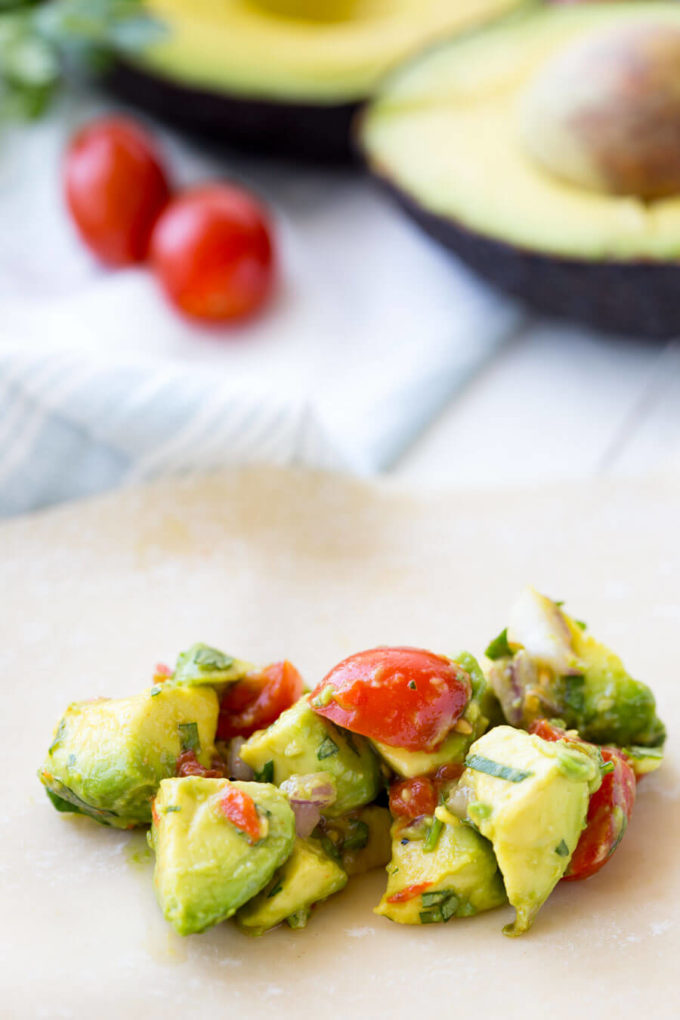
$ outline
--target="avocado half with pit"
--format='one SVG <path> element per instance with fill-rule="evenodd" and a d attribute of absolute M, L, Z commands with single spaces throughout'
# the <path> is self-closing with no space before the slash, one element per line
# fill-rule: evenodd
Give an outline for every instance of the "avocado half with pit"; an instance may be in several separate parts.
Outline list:
<path fill-rule="evenodd" d="M 153 42 L 115 67 L 110 80 L 119 94 L 159 115 L 230 143 L 317 159 L 340 160 L 350 157 L 350 124 L 359 104 L 371 96 L 384 73 L 429 42 L 520 7 L 526 0 L 141 0 L 142 7 L 159 25 Z"/>
<path fill-rule="evenodd" d="M 680 328 L 680 4 L 640 2 L 546 7 L 517 13 L 481 30 L 439 45 L 395 73 L 358 122 L 360 146 L 373 173 L 392 190 L 406 210 L 431 234 L 489 280 L 545 313 L 614 331 L 650 337 L 674 336 Z"/>

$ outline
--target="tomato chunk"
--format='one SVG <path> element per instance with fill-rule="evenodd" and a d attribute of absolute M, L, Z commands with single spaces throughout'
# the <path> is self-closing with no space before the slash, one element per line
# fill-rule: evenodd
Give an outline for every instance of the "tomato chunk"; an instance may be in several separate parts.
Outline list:
<path fill-rule="evenodd" d="M 433 751 L 445 738 L 465 709 L 471 694 L 471 683 L 467 672 L 447 658 L 421 649 L 406 647 L 380 647 L 350 656 L 332 669 L 312 693 L 311 704 L 316 711 L 333 722 L 352 731 L 391 745 L 411 750 Z"/>
<path fill-rule="evenodd" d="M 602 868 L 620 843 L 632 814 L 636 792 L 636 782 L 635 775 L 623 752 L 614 747 L 601 746 L 600 750 L 604 761 L 613 764 L 613 770 L 602 777 L 602 785 L 590 798 L 585 828 L 574 851 L 564 880 L 578 880 L 590 877 Z M 576 743 L 587 743 L 579 737 L 574 737 L 545 720 L 538 720 L 530 726 L 530 731 L 551 742 L 562 739 Z"/>
<path fill-rule="evenodd" d="M 274 722 L 281 713 L 297 701 L 302 694 L 303 682 L 298 670 L 288 661 L 284 660 L 270 665 L 258 672 L 250 674 L 227 689 L 221 701 L 217 732 L 217 739 L 226 740 L 236 736 L 248 737 L 257 730 L 264 728 Z"/>
<path fill-rule="evenodd" d="M 255 843 L 260 839 L 261 831 L 261 826 L 255 803 L 251 797 L 243 791 L 233 786 L 225 787 L 220 795 L 219 806 L 221 813 L 240 831 L 246 834 L 250 843 Z"/>
<path fill-rule="evenodd" d="M 424 776 L 391 783 L 389 794 L 389 806 L 392 816 L 413 819 L 423 815 L 433 815 L 437 804 L 437 792 L 434 782 L 428 777 Z"/>
<path fill-rule="evenodd" d="M 179 755 L 176 765 L 176 776 L 180 777 L 193 776 L 201 776 L 207 778 L 224 778 L 224 768 L 218 760 L 214 758 L 211 769 L 204 766 L 198 761 L 194 750 L 186 750 Z"/>

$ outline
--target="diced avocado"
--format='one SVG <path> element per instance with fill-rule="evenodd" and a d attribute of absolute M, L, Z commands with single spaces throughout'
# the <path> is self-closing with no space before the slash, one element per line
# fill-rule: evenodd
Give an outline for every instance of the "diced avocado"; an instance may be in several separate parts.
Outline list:
<path fill-rule="evenodd" d="M 428 774 L 445 764 L 463 762 L 469 747 L 488 727 L 489 720 L 484 712 L 487 706 L 491 707 L 487 690 L 487 681 L 476 659 L 469 653 L 464 652 L 452 660 L 461 666 L 470 674 L 472 693 L 464 712 L 452 731 L 437 749 L 431 752 L 409 750 L 373 740 L 373 745 L 386 764 L 401 778 L 412 778 Z"/>
<path fill-rule="evenodd" d="M 276 873 L 266 888 L 239 910 L 236 919 L 241 928 L 251 934 L 261 935 L 289 917 L 297 915 L 306 919 L 312 905 L 327 898 L 344 887 L 348 881 L 347 874 L 339 864 L 325 852 L 318 841 L 311 837 L 306 839 L 297 838 L 291 856 Z"/>
<path fill-rule="evenodd" d="M 639 777 L 646 775 L 660 768 L 664 756 L 662 748 L 646 747 L 634 747 L 628 747 L 623 749 L 625 755 L 636 776 Z"/>
<path fill-rule="evenodd" d="M 102 699 L 71 704 L 61 719 L 39 776 L 58 810 L 87 814 L 102 823 L 119 828 L 128 828 L 151 823 L 151 802 L 162 779 L 175 775 L 177 759 L 183 750 L 193 750 L 199 762 L 207 767 L 211 765 L 218 712 L 217 694 L 210 688 L 185 688 L 162 684 L 126 699 Z"/>
<path fill-rule="evenodd" d="M 596 752 L 560 741 L 550 742 L 509 726 L 499 726 L 486 733 L 472 746 L 454 798 L 457 811 L 463 802 L 466 808 L 466 817 L 492 845 L 504 880 L 508 898 L 516 911 L 516 922 L 506 930 L 506 934 L 519 934 L 529 928 L 537 912 L 566 870 L 585 823 L 590 796 L 601 784 L 600 760 Z"/>
<path fill-rule="evenodd" d="M 319 829 L 324 846 L 340 863 L 349 876 L 363 873 L 377 867 L 385 866 L 390 859 L 391 843 L 390 829 L 392 820 L 388 809 L 377 805 L 369 805 L 341 817 L 332 819 L 324 818 Z"/>
<path fill-rule="evenodd" d="M 241 679 L 254 668 L 253 664 L 233 657 L 205 644 L 197 643 L 178 656 L 174 672 L 168 683 L 186 686 L 211 686 L 216 688 L 219 693 L 227 686 Z"/>
<path fill-rule="evenodd" d="M 387 867 L 388 877 L 387 888 L 375 912 L 401 924 L 426 924 L 447 921 L 453 917 L 466 917 L 501 905 L 506 902 L 502 879 L 490 844 L 472 828 L 446 812 L 446 821 L 437 820 L 438 838 L 430 851 L 426 839 L 405 837 L 403 826 L 397 823 L 393 826 L 392 858 Z"/>
<path fill-rule="evenodd" d="M 330 816 L 338 816 L 370 802 L 375 798 L 381 787 L 379 762 L 366 739 L 335 726 L 312 710 L 305 695 L 266 729 L 256 732 L 240 748 L 240 757 L 259 776 L 278 785 L 293 775 L 312 773 L 322 770 L 331 774 L 337 790 L 336 800 L 325 812 Z"/>
<path fill-rule="evenodd" d="M 511 724 L 525 727 L 538 718 L 559 718 L 567 728 L 575 728 L 585 740 L 601 744 L 659 746 L 665 740 L 665 728 L 656 715 L 654 696 L 648 687 L 628 674 L 618 656 L 588 633 L 586 625 L 565 614 L 560 606 L 531 588 L 526 588 L 513 608 L 507 633 L 509 655 L 500 655 L 489 668 L 489 680 L 501 703 L 505 717 Z"/>
<path fill-rule="evenodd" d="M 295 821 L 293 812 L 284 795 L 270 784 L 239 782 L 193 776 L 163 780 L 154 803 L 153 824 L 149 840 L 156 856 L 154 883 L 158 900 L 165 917 L 181 935 L 197 933 L 230 917 L 245 903 L 260 892 L 291 853 L 295 842 Z M 231 787 L 243 792 L 254 801 L 262 827 L 262 837 L 254 844 L 229 820 L 220 806 L 220 799 L 226 789 Z"/>

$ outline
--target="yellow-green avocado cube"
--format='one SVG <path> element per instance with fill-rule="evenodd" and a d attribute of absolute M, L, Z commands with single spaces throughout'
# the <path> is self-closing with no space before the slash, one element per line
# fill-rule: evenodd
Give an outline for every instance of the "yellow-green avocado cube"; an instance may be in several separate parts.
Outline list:
<path fill-rule="evenodd" d="M 156 855 L 154 884 L 158 900 L 165 917 L 181 936 L 200 932 L 230 917 L 245 903 L 260 892 L 291 853 L 295 840 L 295 817 L 285 795 L 272 785 L 193 776 L 167 779 L 162 782 L 153 807 L 153 825 L 148 839 Z M 253 799 L 261 825 L 261 838 L 254 843 L 230 821 L 221 805 L 221 799 L 229 788 L 238 790 Z"/>
<path fill-rule="evenodd" d="M 161 780 L 175 774 L 177 759 L 183 750 L 193 750 L 199 762 L 209 768 L 212 759 L 219 706 L 216 693 L 211 688 L 186 688 L 159 684 L 137 695 L 122 699 L 103 699 L 74 703 L 68 708 L 57 727 L 45 763 L 38 774 L 57 810 L 84 813 L 104 824 L 119 828 L 128 828 L 151 823 L 151 804 Z"/>
<path fill-rule="evenodd" d="M 378 759 L 366 739 L 337 727 L 313 711 L 308 702 L 308 696 L 304 696 L 287 710 L 270 726 L 253 734 L 242 746 L 239 752 L 240 758 L 260 775 L 270 769 L 271 775 L 266 775 L 277 785 L 292 776 L 324 771 L 330 774 L 336 787 L 336 799 L 324 812 L 330 816 L 342 815 L 373 800 L 382 786 Z"/>
<path fill-rule="evenodd" d="M 501 905 L 506 902 L 502 879 L 491 847 L 475 830 L 446 812 L 444 823 L 434 848 L 428 852 L 424 838 L 406 838 L 403 825 L 396 823 L 393 827 L 392 858 L 387 867 L 388 877 L 387 888 L 375 912 L 401 924 L 425 924 L 448 921 L 451 917 L 466 917 Z"/>
<path fill-rule="evenodd" d="M 302 927 L 306 922 L 312 905 L 327 898 L 344 887 L 349 878 L 341 866 L 326 853 L 318 841 L 311 837 L 306 839 L 297 838 L 291 855 L 274 877 L 268 887 L 238 911 L 236 919 L 241 928 L 251 934 L 260 935 L 292 916 L 296 917 L 294 927 Z"/>
<path fill-rule="evenodd" d="M 499 726 L 489 731 L 471 747 L 466 768 L 459 782 L 456 800 L 466 805 L 467 817 L 492 844 L 504 881 L 508 899 L 516 911 L 516 922 L 505 930 L 507 934 L 519 934 L 529 928 L 536 914 L 566 870 L 585 823 L 590 796 L 601 784 L 600 764 L 595 751 L 582 750 L 561 741 L 551 742 L 509 726 Z"/>

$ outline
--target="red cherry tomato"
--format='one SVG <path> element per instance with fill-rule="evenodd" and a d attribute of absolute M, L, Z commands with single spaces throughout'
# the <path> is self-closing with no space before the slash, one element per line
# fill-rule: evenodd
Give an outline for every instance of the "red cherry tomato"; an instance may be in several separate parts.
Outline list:
<path fill-rule="evenodd" d="M 470 677 L 462 668 L 444 657 L 420 649 L 404 647 L 391 648 L 381 647 L 356 654 L 344 660 L 332 669 L 312 693 L 311 704 L 316 711 L 333 722 L 352 731 L 391 745 L 412 750 L 432 751 L 442 742 L 465 709 L 471 693 Z"/>
<path fill-rule="evenodd" d="M 604 762 L 611 762 L 614 767 L 613 771 L 603 776 L 601 786 L 590 798 L 585 827 L 573 854 L 564 880 L 578 880 L 590 877 L 603 867 L 622 839 L 632 814 L 636 793 L 636 781 L 634 772 L 623 753 L 617 748 L 604 746 L 600 748 Z M 536 720 L 529 731 L 549 741 L 565 739 L 574 743 L 587 743 L 579 738 L 573 737 L 545 720 Z"/>
<path fill-rule="evenodd" d="M 393 817 L 412 819 L 425 815 L 433 815 L 437 804 L 437 792 L 434 782 L 428 777 L 424 776 L 395 782 L 391 784 L 389 792 L 389 808 Z"/>
<path fill-rule="evenodd" d="M 68 146 L 65 162 L 65 190 L 67 203 L 73 219 L 84 242 L 99 259 L 112 266 L 121 266 L 142 261 L 147 257 L 152 229 L 169 197 L 169 186 L 159 157 L 147 132 L 133 121 L 118 117 L 106 117 L 93 122 L 79 131 Z"/>
<path fill-rule="evenodd" d="M 176 764 L 176 776 L 180 777 L 193 776 L 201 776 L 207 778 L 224 778 L 224 768 L 217 757 L 214 759 L 212 767 L 208 768 L 202 765 L 198 760 L 193 750 L 186 750 L 179 755 Z"/>
<path fill-rule="evenodd" d="M 228 786 L 221 793 L 219 799 L 219 810 L 235 827 L 246 834 L 250 843 L 256 843 L 261 837 L 261 826 L 255 803 L 251 797 L 243 791 L 233 786 Z"/>
<path fill-rule="evenodd" d="M 184 314 L 201 320 L 226 321 L 247 316 L 260 307 L 271 292 L 274 272 L 273 246 L 268 218 L 261 204 L 240 188 L 225 184 L 211 184 L 188 191 L 171 202 L 157 222 L 151 241 L 151 259 L 153 268 L 167 296 Z"/>
<path fill-rule="evenodd" d="M 247 737 L 257 730 L 264 728 L 274 722 L 281 713 L 297 701 L 302 694 L 303 680 L 295 667 L 288 660 L 271 664 L 258 673 L 252 673 L 226 690 L 221 702 L 217 730 L 217 738 L 224 740 L 237 736 Z"/>

